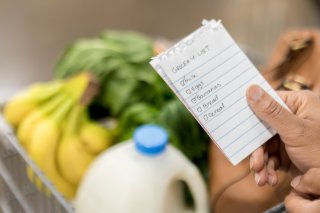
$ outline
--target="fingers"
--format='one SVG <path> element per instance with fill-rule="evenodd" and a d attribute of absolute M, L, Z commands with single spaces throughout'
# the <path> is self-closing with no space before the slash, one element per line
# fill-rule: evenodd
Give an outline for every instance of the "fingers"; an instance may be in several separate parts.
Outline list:
<path fill-rule="evenodd" d="M 274 157 L 269 158 L 271 159 L 266 159 L 268 158 L 266 154 L 265 156 L 265 161 L 268 163 L 265 163 L 261 170 L 257 171 L 254 172 L 254 177 L 255 181 L 258 186 L 263 186 L 267 184 L 270 186 L 275 186 L 278 182 L 278 177 L 276 171 L 279 166 L 279 163 L 278 158 Z"/>
<path fill-rule="evenodd" d="M 303 127 L 298 117 L 291 113 L 283 107 L 276 101 L 267 93 L 263 89 L 256 85 L 252 85 L 247 91 L 247 99 L 250 106 L 257 116 L 267 123 L 279 133 L 281 137 L 286 136 L 293 133 Z M 287 96 L 291 94 L 292 93 L 288 93 Z"/>
<path fill-rule="evenodd" d="M 262 186 L 266 184 L 268 179 L 266 164 L 268 155 L 265 152 L 265 146 L 262 146 L 255 150 L 250 157 L 250 170 L 254 171 L 253 172 L 254 177 L 255 181 L 258 186 Z"/>
<path fill-rule="evenodd" d="M 250 167 L 251 169 L 254 173 L 254 177 L 255 181 L 258 186 L 263 186 L 267 184 L 271 186 L 275 186 L 278 182 L 278 177 L 276 171 L 279 167 L 280 166 L 280 162 L 278 157 L 274 156 L 269 157 L 267 152 L 265 154 L 263 147 L 260 147 L 254 152 L 250 158 Z"/>
<path fill-rule="evenodd" d="M 254 177 L 255 181 L 258 186 L 263 186 L 268 183 L 268 173 L 267 168 L 265 165 L 260 171 L 256 172 L 254 172 Z"/>
<path fill-rule="evenodd" d="M 304 175 L 295 177 L 292 181 L 291 184 L 291 185 L 296 191 L 300 193 L 313 195 L 320 196 L 320 180 L 319 182 L 320 176 L 320 168 L 312 168 L 308 170 Z"/>
<path fill-rule="evenodd" d="M 291 192 L 285 199 L 284 203 L 285 203 L 286 210 L 291 213 L 312 212 L 320 212 L 320 200 L 317 200 L 311 201 L 302 197 L 298 194 L 294 192 Z"/>
<path fill-rule="evenodd" d="M 273 186 L 275 186 L 278 182 L 278 177 L 276 171 L 279 167 L 280 164 L 279 159 L 274 156 L 273 156 L 269 158 L 268 161 L 267 165 L 268 185 Z"/>
<path fill-rule="evenodd" d="M 320 176 L 320 168 L 312 168 L 307 171 L 304 175 L 298 176 L 292 180 L 291 185 L 294 189 L 294 192 L 292 192 L 286 197 L 285 201 L 285 205 L 288 211 L 293 213 L 298 212 L 320 212 L 320 198 L 319 200 L 320 192 L 320 184 L 319 180 Z M 319 199 L 314 199 L 314 197 L 317 198 Z"/>
<path fill-rule="evenodd" d="M 264 156 L 264 146 L 260 147 L 252 153 L 251 157 L 250 158 L 250 170 L 254 171 L 255 172 L 261 171 L 265 165 Z"/>
<path fill-rule="evenodd" d="M 268 141 L 267 144 L 259 148 L 253 152 L 250 158 L 250 170 L 254 172 L 254 175 L 255 181 L 258 186 L 262 186 L 266 184 L 273 186 L 277 184 L 278 182 L 278 177 L 276 171 L 280 166 L 280 161 L 279 156 L 276 156 L 276 154 L 279 154 L 279 146 L 280 142 L 278 136 L 275 136 Z"/>

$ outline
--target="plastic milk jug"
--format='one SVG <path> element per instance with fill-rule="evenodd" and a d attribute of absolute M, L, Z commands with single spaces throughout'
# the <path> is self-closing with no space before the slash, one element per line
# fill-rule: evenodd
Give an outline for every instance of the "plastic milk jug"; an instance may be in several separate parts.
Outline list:
<path fill-rule="evenodd" d="M 172 146 L 167 144 L 168 140 L 167 133 L 160 127 L 156 125 L 145 125 L 136 129 L 133 137 L 133 141 L 124 142 L 114 146 L 104 152 L 93 162 L 80 185 L 77 194 L 74 205 L 77 213 L 175 213 L 186 212 L 181 185 L 181 181 L 185 182 L 190 189 L 195 205 L 195 209 L 191 212 L 204 213 L 209 212 L 208 198 L 205 184 L 197 168 L 178 150 Z"/>

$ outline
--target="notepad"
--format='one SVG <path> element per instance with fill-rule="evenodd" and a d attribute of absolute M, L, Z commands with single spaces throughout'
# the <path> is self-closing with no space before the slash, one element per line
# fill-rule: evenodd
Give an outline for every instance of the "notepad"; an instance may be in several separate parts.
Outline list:
<path fill-rule="evenodd" d="M 250 108 L 245 97 L 246 91 L 249 86 L 255 84 L 259 85 L 281 104 L 285 106 L 282 100 L 267 82 L 244 53 L 235 42 L 226 30 L 221 22 L 211 21 L 204 21 L 202 26 L 198 29 L 166 51 L 153 58 L 150 63 L 188 109 L 210 137 L 233 165 L 236 165 L 269 139 L 276 133 L 271 127 L 261 121 Z"/>

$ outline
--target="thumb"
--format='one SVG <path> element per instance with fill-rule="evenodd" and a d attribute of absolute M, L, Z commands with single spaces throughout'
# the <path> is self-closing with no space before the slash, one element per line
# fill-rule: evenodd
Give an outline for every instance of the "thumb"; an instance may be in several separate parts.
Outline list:
<path fill-rule="evenodd" d="M 320 176 L 320 168 L 312 168 L 308 170 L 304 175 L 295 177 L 291 182 L 291 186 L 295 189 L 295 191 L 305 194 L 309 194 L 319 196 L 320 194 L 320 184 L 319 180 Z"/>
<path fill-rule="evenodd" d="M 247 91 L 247 99 L 251 109 L 255 112 L 258 117 L 268 124 L 273 128 L 281 135 L 285 135 L 289 132 L 295 131 L 297 129 L 301 127 L 300 121 L 297 117 L 282 106 L 270 96 L 270 95 L 257 85 L 252 85 Z"/>
<path fill-rule="evenodd" d="M 314 201 L 306 199 L 295 192 L 292 192 L 285 198 L 284 203 L 287 211 L 284 212 L 297 213 L 301 213 L 308 212 L 306 213 L 313 212 L 319 212 L 319 210 L 320 204 L 318 200 L 314 200 Z"/>

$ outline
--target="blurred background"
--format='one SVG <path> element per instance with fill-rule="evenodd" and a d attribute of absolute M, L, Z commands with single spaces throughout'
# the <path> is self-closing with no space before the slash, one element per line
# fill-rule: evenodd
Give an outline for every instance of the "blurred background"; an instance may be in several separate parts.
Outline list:
<path fill-rule="evenodd" d="M 297 28 L 320 28 L 320 0 L 204 0 L 200 1 L 182 0 L 163 0 L 159 1 L 151 0 L 70 0 L 66 1 L 60 0 L 0 0 L 0 106 L 15 94 L 32 83 L 53 80 L 54 70 L 60 56 L 69 44 L 83 38 L 97 38 L 104 30 L 114 30 L 137 31 L 157 40 L 177 41 L 199 27 L 203 19 L 220 19 L 234 38 L 256 65 L 261 65 L 266 62 L 275 45 L 277 38 L 287 30 Z M 90 64 L 97 59 L 96 69 L 103 71 L 105 80 L 101 80 L 104 90 L 98 98 L 108 112 L 107 117 L 119 123 L 113 124 L 120 129 L 109 135 L 107 146 L 114 145 L 129 136 L 137 125 L 156 121 L 170 131 L 170 143 L 181 150 L 201 171 L 203 176 L 208 179 L 209 173 L 207 156 L 209 152 L 206 135 L 179 101 L 169 94 L 167 88 L 162 81 L 147 63 L 153 52 L 154 43 L 142 37 L 143 43 L 135 42 L 130 52 L 122 55 L 105 49 L 104 54 L 110 54 L 110 58 L 101 57 L 90 52 L 95 45 L 90 42 L 85 56 L 95 56 L 84 62 Z M 27 200 L 22 200 L 23 196 L 10 195 L 8 203 L 15 208 L 27 209 L 30 200 L 39 202 L 32 207 L 43 207 L 47 210 L 56 208 L 44 195 L 39 193 L 27 178 L 25 172 L 26 163 L 21 157 L 28 160 L 28 155 L 14 152 L 0 143 L 0 212 L 6 197 L 4 183 L 10 183 L 10 178 L 5 179 L 4 174 L 12 172 L 18 187 L 11 187 L 9 191 L 14 193 L 21 188 Z M 1 123 L 6 123 L 0 119 L 0 141 L 12 141 L 12 130 Z M 55 195 L 55 202 L 67 209 L 72 207 L 60 196 Z M 159 78 L 161 82 L 154 78 L 149 82 L 143 78 L 143 84 L 136 71 L 140 71 L 140 77 L 151 73 Z M 139 50 L 143 57 L 139 63 L 130 61 L 128 56 L 138 56 Z M 112 69 L 105 68 L 120 60 L 121 64 Z M 81 60 L 70 57 L 73 64 L 81 64 Z M 12 115 L 17 115 L 21 108 L 14 108 Z M 128 50 L 129 44 L 116 47 Z M 106 111 L 99 111 L 100 108 L 92 108 L 99 114 Z M 78 90 L 70 86 L 70 94 Z M 69 72 L 65 65 L 61 67 Z M 60 165 L 72 165 L 67 162 Z M 34 200 L 30 194 L 36 195 Z M 17 204 L 14 197 L 19 198 Z M 279 201 L 273 201 L 272 206 Z M 36 173 L 40 177 L 41 171 Z M 253 196 L 257 197 L 256 190 Z M 66 129 L 61 128 L 61 133 Z M 98 151 L 94 156 L 98 156 Z"/>
<path fill-rule="evenodd" d="M 4 101 L 16 91 L 35 81 L 52 79 L 52 69 L 64 47 L 71 42 L 79 38 L 96 36 L 105 29 L 118 29 L 139 31 L 155 38 L 161 37 L 171 40 L 179 39 L 199 26 L 202 19 L 221 19 L 231 34 L 256 63 L 263 63 L 269 55 L 278 36 L 287 29 L 296 28 L 318 27 L 320 22 L 318 5 L 316 0 L 204 0 L 200 1 L 184 0 L 163 0 L 159 1 L 151 0 L 71 0 L 67 1 L 59 0 L 29 0 L 25 1 L 19 0 L 0 0 L 0 101 Z"/>

